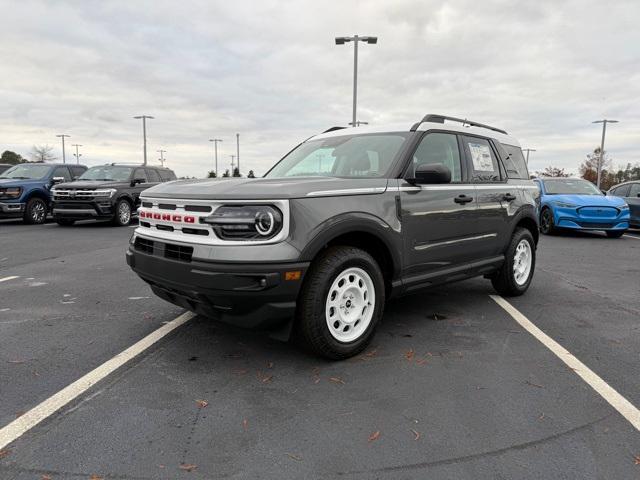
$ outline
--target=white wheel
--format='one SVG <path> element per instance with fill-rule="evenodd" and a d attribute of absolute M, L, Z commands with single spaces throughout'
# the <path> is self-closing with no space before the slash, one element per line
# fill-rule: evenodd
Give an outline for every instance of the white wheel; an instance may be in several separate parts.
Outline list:
<path fill-rule="evenodd" d="M 343 343 L 348 343 L 357 340 L 367 329 L 373 317 L 376 297 L 375 286 L 369 274 L 361 268 L 351 267 L 338 274 L 331 286 L 327 295 L 325 313 L 328 329 L 333 338 Z"/>
<path fill-rule="evenodd" d="M 531 270 L 533 257 L 530 243 L 523 238 L 518 244 L 515 250 L 513 265 L 513 271 L 514 279 L 517 285 L 522 286 L 528 281 Z"/>

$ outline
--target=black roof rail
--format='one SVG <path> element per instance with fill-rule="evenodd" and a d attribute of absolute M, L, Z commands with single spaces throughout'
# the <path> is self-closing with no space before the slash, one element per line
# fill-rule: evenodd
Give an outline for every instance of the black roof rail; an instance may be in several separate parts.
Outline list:
<path fill-rule="evenodd" d="M 334 126 L 329 128 L 323 132 L 321 133 L 326 133 L 338 130 L 347 128 L 348 127 L 338 126 Z"/>
<path fill-rule="evenodd" d="M 474 126 L 487 129 L 501 133 L 507 135 L 506 131 L 501 129 L 484 124 L 472 121 L 465 119 L 461 119 L 442 115 L 432 114 L 427 114 L 421 121 L 411 127 L 411 130 L 414 131 L 418 128 L 419 124 L 423 122 L 440 123 L 444 124 L 445 120 L 456 122 L 466 125 Z"/>

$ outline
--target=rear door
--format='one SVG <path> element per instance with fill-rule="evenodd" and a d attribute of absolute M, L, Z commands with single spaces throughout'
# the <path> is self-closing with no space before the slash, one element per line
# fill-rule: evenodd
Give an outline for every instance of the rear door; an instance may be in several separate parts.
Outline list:
<path fill-rule="evenodd" d="M 143 183 L 137 183 L 131 188 L 132 192 L 131 193 L 133 198 L 135 202 L 135 206 L 138 207 L 140 202 L 139 201 L 139 197 L 142 191 L 149 188 L 149 179 L 145 168 L 139 167 L 135 168 L 132 176 L 132 180 L 141 180 Z"/>
<path fill-rule="evenodd" d="M 454 133 L 431 131 L 424 135 L 414 153 L 405 175 L 405 179 L 400 181 L 400 198 L 405 260 L 404 276 L 408 284 L 421 281 L 420 277 L 467 263 L 477 258 L 475 242 L 476 229 L 474 222 L 477 208 L 474 185 L 468 182 L 458 136 Z M 441 163 L 448 167 L 452 173 L 452 182 L 448 184 L 415 185 L 406 180 L 414 177 L 415 168 L 419 165 Z"/>
<path fill-rule="evenodd" d="M 521 202 L 521 190 L 514 185 L 507 183 L 506 171 L 498 155 L 497 146 L 487 138 L 466 135 L 461 138 L 471 182 L 476 186 L 478 212 L 474 220 L 477 238 L 474 244 L 474 251 L 477 255 L 477 260 L 496 256 L 500 254 L 510 232 L 509 215 L 514 206 Z"/>

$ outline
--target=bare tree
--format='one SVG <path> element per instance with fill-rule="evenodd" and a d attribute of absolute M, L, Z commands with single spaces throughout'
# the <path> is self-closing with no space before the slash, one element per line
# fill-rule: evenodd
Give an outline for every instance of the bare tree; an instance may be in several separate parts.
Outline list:
<path fill-rule="evenodd" d="M 56 159 L 55 155 L 53 153 L 53 147 L 46 145 L 34 145 L 31 150 L 29 154 L 33 162 L 47 162 L 52 161 Z"/>
<path fill-rule="evenodd" d="M 568 177 L 573 175 L 566 172 L 564 168 L 555 167 L 551 166 L 547 166 L 543 171 L 536 172 L 537 176 L 546 177 Z"/>

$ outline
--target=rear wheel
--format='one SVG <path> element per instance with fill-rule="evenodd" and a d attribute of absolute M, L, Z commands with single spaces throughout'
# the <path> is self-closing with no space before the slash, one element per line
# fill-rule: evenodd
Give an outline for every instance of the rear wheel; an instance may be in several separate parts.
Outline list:
<path fill-rule="evenodd" d="M 609 230 L 611 231 L 606 231 L 606 233 L 607 237 L 612 238 L 619 238 L 623 236 L 623 234 L 627 231 L 623 230 Z"/>
<path fill-rule="evenodd" d="M 56 219 L 56 222 L 61 226 L 70 226 L 74 225 L 75 221 L 76 220 L 66 219 Z"/>
<path fill-rule="evenodd" d="M 115 210 L 115 214 L 113 218 L 112 223 L 117 226 L 128 226 L 131 220 L 131 205 L 126 199 L 120 199 L 116 204 Z"/>
<path fill-rule="evenodd" d="M 497 292 L 505 296 L 519 296 L 526 292 L 531 282 L 535 268 L 535 245 L 533 237 L 529 230 L 522 228 L 518 228 L 514 233 L 510 243 L 505 254 L 505 260 L 501 268 L 492 279 L 492 283 Z"/>
<path fill-rule="evenodd" d="M 306 276 L 299 298 L 296 324 L 299 336 L 305 345 L 318 354 L 330 359 L 344 359 L 355 355 L 365 348 L 373 336 L 376 325 L 382 316 L 385 299 L 384 280 L 380 268 L 375 260 L 366 252 L 354 247 L 343 246 L 330 248 L 314 261 Z"/>
<path fill-rule="evenodd" d="M 554 224 L 553 212 L 549 208 L 545 207 L 541 212 L 540 221 L 540 229 L 541 233 L 548 235 L 554 234 L 557 230 Z"/>
<path fill-rule="evenodd" d="M 25 209 L 23 218 L 26 224 L 41 224 L 45 223 L 47 212 L 47 206 L 44 200 L 37 198 L 31 198 L 27 203 Z"/>

